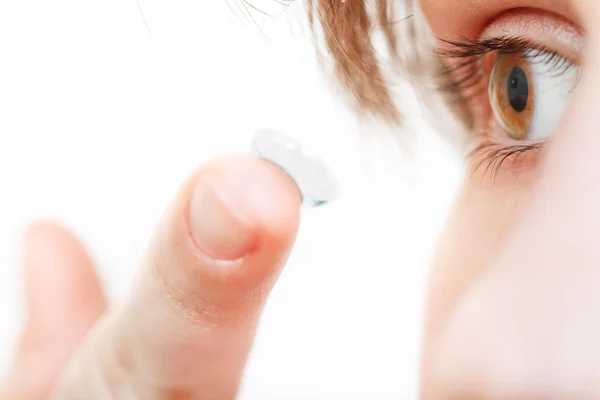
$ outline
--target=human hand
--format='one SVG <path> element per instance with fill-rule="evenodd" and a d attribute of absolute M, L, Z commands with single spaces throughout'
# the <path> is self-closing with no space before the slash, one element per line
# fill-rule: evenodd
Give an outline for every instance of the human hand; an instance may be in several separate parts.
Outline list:
<path fill-rule="evenodd" d="M 292 180 L 282 169 L 266 161 L 251 157 L 233 156 L 216 160 L 202 167 L 186 181 L 159 223 L 141 262 L 139 274 L 131 295 L 116 308 L 108 310 L 92 263 L 79 241 L 59 225 L 42 222 L 31 227 L 25 236 L 24 263 L 27 298 L 28 321 L 22 335 L 13 369 L 0 393 L 2 400 L 73 399 L 193 399 L 228 400 L 235 399 L 243 370 L 265 300 L 287 259 L 298 229 L 301 194 Z"/>

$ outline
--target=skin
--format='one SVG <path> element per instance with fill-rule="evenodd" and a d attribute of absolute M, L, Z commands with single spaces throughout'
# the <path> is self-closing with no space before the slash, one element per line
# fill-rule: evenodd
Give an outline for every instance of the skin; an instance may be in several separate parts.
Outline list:
<path fill-rule="evenodd" d="M 584 71 L 597 71 L 600 66 L 600 2 L 576 0 L 421 0 L 422 7 L 437 37 L 454 38 L 458 35 L 476 38 L 489 23 L 507 10 L 526 7 L 535 9 L 540 15 L 550 13 L 564 23 L 579 27 L 587 38 L 580 67 L 584 74 L 559 125 L 542 151 L 528 162 L 527 168 L 515 174 L 503 167 L 495 181 L 474 169 L 463 185 L 444 234 L 430 276 L 427 298 L 426 320 L 422 366 L 422 400 L 476 400 L 600 399 L 600 315 L 598 311 L 600 266 L 600 219 L 596 208 L 600 198 L 597 182 L 600 176 L 598 123 L 594 114 L 600 91 L 600 75 Z"/>
<path fill-rule="evenodd" d="M 292 247 L 298 225 L 300 195 L 288 176 L 270 163 L 246 157 L 226 157 L 203 166 L 188 179 L 161 220 L 141 264 L 138 287 L 125 304 L 108 311 L 93 266 L 78 240 L 53 222 L 33 225 L 25 236 L 24 264 L 29 316 L 13 371 L 0 396 L 7 399 L 145 398 L 150 399 L 185 398 L 225 400 L 234 399 L 264 301 Z M 423 344 L 421 400 L 590 400 L 600 398 L 600 318 L 598 311 L 600 272 L 600 187 L 600 138 L 596 116 L 600 90 L 600 74 L 585 72 L 557 129 L 543 148 L 517 166 L 502 168 L 494 178 L 473 166 L 457 197 L 430 273 Z M 585 38 L 585 50 L 576 47 L 574 56 L 582 71 L 600 71 L 600 2 L 592 0 L 420 0 L 435 36 L 452 40 L 460 36 L 475 39 L 506 10 L 518 14 L 525 8 L 580 30 Z M 508 139 L 498 134 L 494 139 L 501 143 Z"/>
<path fill-rule="evenodd" d="M 141 262 L 136 289 L 125 303 L 108 311 L 92 263 L 78 240 L 57 224 L 46 222 L 36 223 L 26 232 L 23 262 L 28 300 L 28 321 L 23 334 L 13 370 L 0 394 L 1 399 L 182 399 L 234 399 L 263 305 L 290 252 L 298 227 L 301 196 L 295 184 L 283 170 L 273 164 L 255 158 L 241 156 L 220 158 L 203 166 L 187 180 L 164 214 Z"/>

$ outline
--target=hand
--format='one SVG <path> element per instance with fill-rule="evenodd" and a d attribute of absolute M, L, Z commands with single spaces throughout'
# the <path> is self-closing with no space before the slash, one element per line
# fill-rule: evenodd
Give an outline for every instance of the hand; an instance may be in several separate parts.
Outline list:
<path fill-rule="evenodd" d="M 20 342 L 14 367 L 0 395 L 2 400 L 73 399 L 191 399 L 230 400 L 236 397 L 240 380 L 265 300 L 287 259 L 297 233 L 301 195 L 292 180 L 279 167 L 263 160 L 240 156 L 223 158 L 205 165 L 186 181 L 160 221 L 140 266 L 139 277 L 129 298 L 117 308 L 108 310 L 91 261 L 78 240 L 56 224 L 42 223 L 30 227 L 25 237 L 24 267 L 27 293 L 28 321 Z"/>

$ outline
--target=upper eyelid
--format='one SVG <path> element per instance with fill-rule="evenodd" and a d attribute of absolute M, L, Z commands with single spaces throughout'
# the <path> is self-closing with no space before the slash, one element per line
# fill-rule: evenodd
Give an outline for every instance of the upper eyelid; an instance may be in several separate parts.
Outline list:
<path fill-rule="evenodd" d="M 518 8 L 507 11 L 496 16 L 494 20 L 476 35 L 479 39 L 460 37 L 455 41 L 438 38 L 441 44 L 436 52 L 438 57 L 442 57 L 441 64 L 447 67 L 439 71 L 438 80 L 449 82 L 439 89 L 443 91 L 456 91 L 456 77 L 465 72 L 476 76 L 480 73 L 475 68 L 484 56 L 495 51 L 519 53 L 531 56 L 533 51 L 539 54 L 548 54 L 547 58 L 567 69 L 571 64 L 580 65 L 581 52 L 585 41 L 585 34 L 582 29 L 565 19 L 552 13 L 531 9 Z M 466 61 L 456 61 L 461 58 Z M 468 89 L 476 85 L 469 85 Z M 458 67 L 461 71 L 456 72 Z"/>
<path fill-rule="evenodd" d="M 568 69 L 573 63 L 561 54 L 546 46 L 520 37 L 502 36 L 472 40 L 454 41 L 442 40 L 445 46 L 437 50 L 437 56 L 452 60 L 465 60 L 460 62 L 444 63 L 447 67 L 440 71 L 440 75 L 449 75 L 445 77 L 441 76 L 442 80 L 448 83 L 444 86 L 437 89 L 444 92 L 464 92 L 476 87 L 485 76 L 480 67 L 486 55 L 496 52 L 515 54 L 521 53 L 527 56 L 538 56 L 543 55 L 545 60 L 557 71 L 561 68 Z"/>
<path fill-rule="evenodd" d="M 518 37 L 536 43 L 539 48 L 558 53 L 570 60 L 575 64 L 581 64 L 581 56 L 584 51 L 586 36 L 585 32 L 582 28 L 570 21 L 556 14 L 534 9 L 513 9 L 500 15 L 480 33 L 480 37 L 497 37 L 501 36 Z"/>
<path fill-rule="evenodd" d="M 448 46 L 438 49 L 437 54 L 445 58 L 465 58 L 473 56 L 480 56 L 488 54 L 495 51 L 500 51 L 506 53 L 527 53 L 533 51 L 541 53 L 547 53 L 567 58 L 554 49 L 549 48 L 543 44 L 534 42 L 524 38 L 510 35 L 503 35 L 495 37 L 487 37 L 480 39 L 462 39 L 458 41 L 451 41 L 439 39 Z"/>

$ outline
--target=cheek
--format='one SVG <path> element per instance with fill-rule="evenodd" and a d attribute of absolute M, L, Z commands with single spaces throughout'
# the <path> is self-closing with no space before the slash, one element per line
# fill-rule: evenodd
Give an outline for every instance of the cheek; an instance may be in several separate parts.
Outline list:
<path fill-rule="evenodd" d="M 425 316 L 424 347 L 426 352 L 443 332 L 452 315 L 460 298 L 466 295 L 475 284 L 484 277 L 487 271 L 486 267 L 491 265 L 498 256 L 498 252 L 519 221 L 524 209 L 529 203 L 532 176 L 522 177 L 517 181 L 513 179 L 510 184 L 499 185 L 474 173 L 464 184 L 439 243 L 428 281 Z"/>

